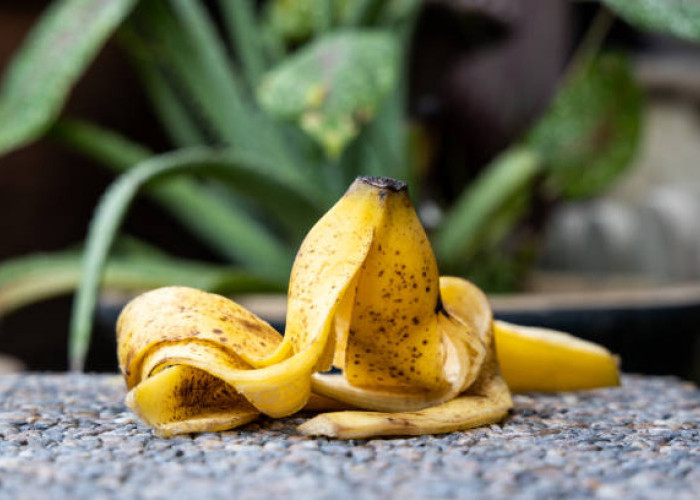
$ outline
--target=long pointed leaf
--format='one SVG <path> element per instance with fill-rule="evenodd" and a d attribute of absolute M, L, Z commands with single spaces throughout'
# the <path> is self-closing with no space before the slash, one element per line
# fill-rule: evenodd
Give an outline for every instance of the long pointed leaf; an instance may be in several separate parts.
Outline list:
<path fill-rule="evenodd" d="M 195 173 L 224 177 L 236 182 L 255 180 L 251 184 L 261 187 L 267 179 L 266 171 L 257 163 L 244 155 L 225 152 L 214 152 L 203 148 L 175 152 L 148 159 L 120 177 L 106 192 L 97 208 L 89 229 L 80 286 L 74 302 L 70 330 L 71 345 L 76 346 L 71 352 L 71 366 L 75 369 L 82 369 L 91 331 L 91 323 L 100 282 L 107 256 L 128 208 L 139 191 L 150 183 L 180 174 Z M 261 267 L 257 270 L 264 278 L 279 279 L 288 275 L 290 262 L 286 267 L 265 264 L 266 257 L 261 255 Z M 241 238 L 247 237 L 242 233 Z"/>
<path fill-rule="evenodd" d="M 265 265 L 282 266 L 289 260 L 291 253 L 287 246 L 274 237 L 267 228 L 247 214 L 236 210 L 228 204 L 212 196 L 204 187 L 189 179 L 177 178 L 152 187 L 148 191 L 186 227 L 223 257 L 241 263 L 247 267 Z M 153 156 L 150 151 L 118 135 L 90 124 L 75 121 L 63 120 L 52 130 L 52 137 L 120 173 Z"/>
<path fill-rule="evenodd" d="M 263 41 L 261 37 L 261 28 L 255 15 L 254 4 L 253 0 L 219 0 L 219 4 L 227 26 L 229 37 L 234 43 L 235 49 L 241 61 L 249 84 L 252 89 L 256 87 L 265 70 L 265 59 L 263 49 Z"/>
<path fill-rule="evenodd" d="M 227 114 L 231 117 L 230 126 L 235 137 L 247 142 L 256 142 L 253 136 L 253 131 L 249 127 L 252 111 L 245 103 L 243 91 L 237 80 L 237 76 L 231 63 L 227 56 L 222 41 L 216 36 L 216 29 L 207 14 L 203 6 L 196 0 L 170 0 L 181 31 L 177 36 L 185 37 L 196 51 L 202 67 L 206 72 L 203 76 L 198 74 L 198 78 L 207 78 L 218 99 L 217 105 Z M 235 141 L 232 145 L 240 147 Z"/>
<path fill-rule="evenodd" d="M 173 0 L 169 2 L 174 11 L 161 1 L 146 2 L 135 14 L 133 23 L 129 23 L 135 33 L 144 38 L 144 46 L 149 49 L 151 62 L 159 67 L 178 88 L 184 90 L 195 111 L 206 119 L 207 132 L 214 135 L 218 143 L 232 146 L 242 152 L 263 155 L 271 160 L 272 168 L 288 174 L 303 177 L 304 171 L 298 167 L 296 154 L 282 136 L 275 123 L 262 114 L 237 81 L 237 73 L 228 59 L 221 41 L 217 38 L 215 27 L 202 6 L 191 0 Z M 310 185 L 316 181 L 310 176 L 304 182 Z"/>
<path fill-rule="evenodd" d="M 531 150 L 524 148 L 513 148 L 495 159 L 483 172 L 462 194 L 447 214 L 435 237 L 435 249 L 441 261 L 448 269 L 459 267 L 460 261 L 470 259 L 478 249 L 481 243 L 478 237 L 493 215 L 533 181 L 536 175 L 541 172 L 542 166 L 538 157 Z"/>
<path fill-rule="evenodd" d="M 126 25 L 127 46 L 133 53 L 136 48 L 139 64 L 152 66 L 165 77 L 171 87 L 178 89 L 178 97 L 182 106 L 187 108 L 193 119 L 202 129 L 209 142 L 216 144 L 232 144 L 237 142 L 236 130 L 241 128 L 233 122 L 244 117 L 227 112 L 227 105 L 222 107 L 222 102 L 227 102 L 217 89 L 215 79 L 210 76 L 202 58 L 187 38 L 182 36 L 182 28 L 164 1 L 152 0 L 141 5 Z"/>
<path fill-rule="evenodd" d="M 0 93 L 0 155 L 27 144 L 40 136 L 60 112 L 70 90 L 110 36 L 136 4 L 136 0 L 61 0 L 53 3 L 44 14 L 23 45 L 6 72 Z"/>
<path fill-rule="evenodd" d="M 50 136 L 54 139 L 76 151 L 81 153 L 118 172 L 126 171 L 130 167 L 152 156 L 153 152 L 147 148 L 116 133 L 85 121 L 69 118 L 63 118 L 56 123 L 50 131 Z"/>
<path fill-rule="evenodd" d="M 155 1 L 142 5 L 121 29 L 119 40 L 130 55 L 133 63 L 140 75 L 159 118 L 174 144 L 181 146 L 208 145 L 224 144 L 233 141 L 227 117 L 220 106 L 215 106 L 215 93 L 211 87 L 210 81 L 197 66 L 200 62 L 192 50 L 177 34 L 171 13 L 160 2 Z"/>
<path fill-rule="evenodd" d="M 223 108 L 232 119 L 236 139 L 231 145 L 242 151 L 268 155 L 281 169 L 294 169 L 294 159 L 274 123 L 268 120 L 266 116 L 258 112 L 254 100 L 246 101 L 244 91 L 238 81 L 238 77 L 225 51 L 225 47 L 216 33 L 216 28 L 203 6 L 195 0 L 170 0 L 176 15 L 186 34 L 198 53 L 217 94 L 217 105 Z"/>
<path fill-rule="evenodd" d="M 162 125 L 165 129 L 173 142 L 179 147 L 189 147 L 206 145 L 209 141 L 198 127 L 195 119 L 189 114 L 188 110 L 182 103 L 157 67 L 140 58 L 135 58 L 137 67 L 144 85 Z"/>
<path fill-rule="evenodd" d="M 222 293 L 242 293 L 266 291 L 283 291 L 284 283 L 262 279 L 240 269 L 160 256 L 142 255 L 121 255 L 111 258 L 106 265 L 103 280 L 103 287 L 110 290 L 137 291 L 156 287 L 176 285 L 192 287 Z M 65 251 L 47 254 L 34 254 L 6 261 L 0 264 L 0 317 L 33 303 L 73 292 L 78 285 L 81 273 L 82 251 Z"/>
<path fill-rule="evenodd" d="M 248 214 L 237 212 L 229 204 L 212 198 L 210 192 L 198 183 L 184 179 L 177 179 L 161 185 L 151 191 L 161 203 L 195 234 L 199 236 L 221 255 L 235 261 L 241 260 L 247 262 L 246 255 L 253 255 L 253 261 L 257 263 L 258 250 L 256 246 L 242 247 L 243 243 L 233 236 L 241 232 L 239 228 L 250 228 L 245 231 L 254 234 L 268 232 L 259 224 L 254 224 Z M 324 193 L 306 182 L 305 178 L 294 171 L 277 171 L 269 160 L 246 154 L 258 166 L 259 174 L 246 177 L 231 185 L 232 191 L 230 195 L 243 195 L 262 211 L 272 216 L 274 224 L 281 227 L 294 241 L 303 235 L 308 228 L 327 208 L 329 202 Z M 53 136 L 72 148 L 119 172 L 123 171 L 153 155 L 140 146 L 118 135 L 90 124 L 71 120 L 63 120 L 53 129 Z M 262 243 L 269 247 L 280 246 L 263 235 Z M 176 190 L 167 188 L 168 184 L 179 184 L 183 186 Z M 212 220 L 210 225 L 201 221 Z M 270 251 L 262 251 L 266 256 Z"/>

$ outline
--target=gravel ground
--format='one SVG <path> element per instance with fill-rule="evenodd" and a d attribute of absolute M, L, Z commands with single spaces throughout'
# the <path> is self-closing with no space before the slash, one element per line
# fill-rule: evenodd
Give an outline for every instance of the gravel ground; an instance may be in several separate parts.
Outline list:
<path fill-rule="evenodd" d="M 236 431 L 164 439 L 153 436 L 122 404 L 124 389 L 120 379 L 111 375 L 1 375 L 0 380 L 0 497 L 5 498 L 192 498 L 382 498 L 505 497 L 532 498 L 694 498 L 700 488 L 700 391 L 692 385 L 672 378 L 625 376 L 622 388 L 555 395 L 516 396 L 516 409 L 504 424 L 447 435 L 345 442 L 301 437 L 294 430 L 303 417 L 261 421 Z"/>

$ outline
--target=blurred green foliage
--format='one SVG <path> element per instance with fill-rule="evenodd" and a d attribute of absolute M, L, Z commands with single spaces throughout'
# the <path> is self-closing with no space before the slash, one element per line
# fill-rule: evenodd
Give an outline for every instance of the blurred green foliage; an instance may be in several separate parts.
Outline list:
<path fill-rule="evenodd" d="M 629 23 L 643 29 L 670 35 L 693 42 L 700 42 L 700 3 L 694 0 L 601 0 L 606 5 Z"/>
<path fill-rule="evenodd" d="M 626 58 L 618 54 L 606 54 L 590 62 L 590 66 L 572 77 L 557 95 L 549 111 L 527 136 L 526 141 L 540 156 L 548 171 L 547 186 L 553 196 L 563 196 L 569 198 L 583 198 L 597 195 L 611 184 L 631 162 L 636 151 L 642 120 L 642 95 L 633 78 Z"/>
<path fill-rule="evenodd" d="M 0 96 L 0 155 L 28 144 L 47 132 L 66 146 L 94 159 L 120 176 L 99 204 L 83 251 L 23 257 L 0 265 L 0 311 L 5 313 L 35 301 L 78 288 L 71 328 L 70 356 L 73 368 L 82 368 L 89 343 L 91 322 L 99 287 L 127 290 L 170 284 L 186 284 L 225 293 L 259 290 L 284 290 L 293 255 L 309 227 L 340 196 L 355 175 L 374 175 L 416 180 L 414 151 L 407 113 L 407 63 L 412 30 L 423 4 L 418 0 L 269 0 L 259 9 L 253 0 L 218 0 L 214 14 L 198 0 L 55 0 L 34 28 L 4 75 Z M 503 252 L 502 243 L 525 215 L 532 187 L 545 186 L 553 197 L 584 197 L 599 193 L 624 171 L 635 153 L 641 124 L 641 96 L 623 56 L 597 55 L 597 47 L 568 73 L 548 111 L 526 136 L 494 160 L 447 211 L 433 235 L 442 271 L 470 276 L 500 289 L 513 286 L 501 277 L 521 272 L 533 251 L 527 241 L 510 254 Z M 69 92 L 108 38 L 115 35 L 130 56 L 174 149 L 157 156 L 141 145 L 95 125 L 59 116 Z M 130 202 L 143 190 L 231 265 L 225 266 L 181 261 L 140 243 L 113 247 Z M 697 40 L 699 25 L 697 8 L 682 0 L 604 1 L 632 24 Z M 226 36 L 221 36 L 213 15 L 221 18 Z"/>
<path fill-rule="evenodd" d="M 294 57 L 282 63 L 265 77 L 257 92 L 262 109 L 276 117 L 296 121 L 300 127 L 322 146 L 329 157 L 338 158 L 348 143 L 358 135 L 363 125 L 371 121 L 379 106 L 394 87 L 398 70 L 398 50 L 396 37 L 383 32 L 353 30 L 333 33 L 305 46 L 296 53 Z"/>

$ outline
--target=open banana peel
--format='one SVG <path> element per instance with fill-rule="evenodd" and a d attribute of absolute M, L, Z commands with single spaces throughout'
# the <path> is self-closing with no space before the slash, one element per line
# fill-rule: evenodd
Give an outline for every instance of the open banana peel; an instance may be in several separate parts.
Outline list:
<path fill-rule="evenodd" d="M 496 329 L 499 350 L 504 350 L 505 358 L 496 353 L 492 314 L 486 297 L 476 286 L 460 278 L 439 276 L 434 254 L 402 182 L 384 178 L 360 177 L 308 233 L 296 257 L 290 279 L 285 335 L 281 336 L 270 325 L 229 299 L 189 288 L 173 287 L 158 289 L 139 296 L 126 306 L 117 322 L 118 358 L 128 389 L 126 404 L 161 435 L 230 429 L 249 422 L 261 414 L 280 418 L 301 410 L 326 411 L 299 426 L 300 433 L 347 439 L 386 435 L 412 435 L 449 432 L 499 422 L 513 405 L 508 385 L 529 390 L 580 388 L 582 378 L 561 378 L 553 387 L 540 367 L 552 361 L 558 368 L 583 345 L 589 356 L 573 369 L 595 374 L 598 366 L 605 366 L 605 376 L 595 378 L 594 385 L 617 384 L 617 367 L 608 351 L 581 341 L 572 347 L 547 337 L 544 347 L 531 332 L 501 323 Z M 513 379 L 502 379 L 499 361 L 510 365 L 503 370 Z M 342 370 L 342 374 L 324 374 L 333 366 Z"/>

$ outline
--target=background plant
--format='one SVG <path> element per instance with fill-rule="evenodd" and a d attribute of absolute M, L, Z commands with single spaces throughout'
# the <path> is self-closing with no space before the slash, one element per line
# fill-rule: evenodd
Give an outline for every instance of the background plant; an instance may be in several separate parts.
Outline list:
<path fill-rule="evenodd" d="M 0 154 L 14 150 L 48 133 L 68 147 L 90 157 L 120 175 L 97 207 L 84 250 L 24 257 L 0 265 L 0 312 L 5 313 L 38 300 L 78 288 L 71 327 L 70 356 L 73 368 L 82 368 L 89 341 L 91 320 L 99 287 L 129 290 L 171 284 L 189 285 L 225 293 L 267 290 L 283 291 L 295 250 L 309 227 L 341 194 L 356 175 L 388 176 L 409 180 L 415 200 L 421 200 L 420 183 L 406 109 L 407 83 L 406 70 L 411 33 L 422 4 L 419 0 L 271 0 L 258 9 L 252 0 L 219 0 L 211 10 L 197 0 L 58 0 L 51 4 L 18 53 L 4 76 L 0 100 Z M 641 120 L 641 97 L 623 54 L 598 54 L 611 17 L 607 10 L 600 11 L 548 111 L 523 138 L 496 158 L 445 213 L 432 235 L 442 272 L 467 275 L 482 282 L 493 278 L 492 269 L 507 269 L 524 261 L 503 250 L 503 242 L 526 212 L 535 187 L 554 199 L 590 197 L 604 189 L 629 165 L 637 146 Z M 140 144 L 89 123 L 59 115 L 67 95 L 108 38 L 114 35 L 128 52 L 174 149 L 158 156 Z M 144 243 L 118 237 L 120 224 L 132 200 L 142 191 L 156 200 L 192 233 L 231 265 L 225 266 L 176 259 Z M 605 4 L 632 24 L 692 40 L 700 38 L 700 7 L 685 1 L 644 0 L 636 2 L 605 0 Z M 528 252 L 527 242 L 520 242 L 514 253 Z M 214 15 L 224 23 L 221 34 Z"/>

